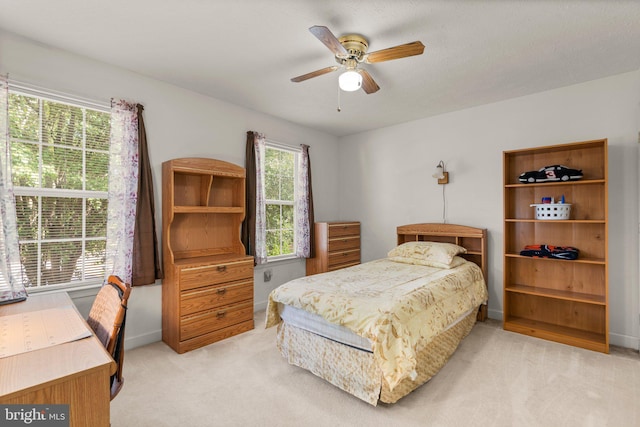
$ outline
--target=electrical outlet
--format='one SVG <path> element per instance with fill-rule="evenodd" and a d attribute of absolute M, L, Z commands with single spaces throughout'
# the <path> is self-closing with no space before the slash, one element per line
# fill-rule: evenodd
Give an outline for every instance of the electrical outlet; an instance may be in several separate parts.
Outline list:
<path fill-rule="evenodd" d="M 264 282 L 269 282 L 271 280 L 272 276 L 272 270 L 270 269 L 264 271 Z"/>

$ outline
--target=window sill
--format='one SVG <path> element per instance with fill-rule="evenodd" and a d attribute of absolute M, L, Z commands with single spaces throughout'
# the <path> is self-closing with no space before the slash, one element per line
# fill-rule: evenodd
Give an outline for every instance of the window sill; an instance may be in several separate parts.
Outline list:
<path fill-rule="evenodd" d="M 102 283 L 97 283 L 93 284 L 87 284 L 85 285 L 61 287 L 53 289 L 31 289 L 27 288 L 28 295 L 38 295 L 51 294 L 65 292 L 69 294 L 71 298 L 76 298 L 90 296 L 95 296 L 98 290 L 102 285 Z"/>
<path fill-rule="evenodd" d="M 298 261 L 304 262 L 304 258 L 299 258 L 293 255 L 289 256 L 284 256 L 274 257 L 268 258 L 266 263 L 262 264 L 256 266 L 256 268 L 269 266 L 270 265 L 284 264 L 296 262 L 300 262 Z"/>

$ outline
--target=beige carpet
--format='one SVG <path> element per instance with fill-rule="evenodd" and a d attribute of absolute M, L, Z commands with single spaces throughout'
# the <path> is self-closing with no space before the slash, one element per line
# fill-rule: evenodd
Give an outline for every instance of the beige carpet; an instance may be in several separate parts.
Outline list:
<path fill-rule="evenodd" d="M 513 426 L 640 426 L 640 359 L 635 351 L 615 348 L 607 355 L 503 331 L 499 322 L 478 323 L 447 364 L 432 380 L 395 404 L 373 407 L 345 393 L 306 371 L 286 364 L 275 347 L 275 328 L 264 330 L 264 311 L 256 314 L 256 329 L 246 333 L 179 356 L 162 342 L 127 351 L 125 358 L 125 387 L 111 404 L 112 427 L 167 426 L 175 427 L 216 426 Z"/>

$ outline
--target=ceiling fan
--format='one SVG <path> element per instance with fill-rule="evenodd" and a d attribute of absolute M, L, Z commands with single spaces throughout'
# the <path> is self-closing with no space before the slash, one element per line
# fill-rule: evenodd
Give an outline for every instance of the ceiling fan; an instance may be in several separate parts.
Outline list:
<path fill-rule="evenodd" d="M 368 41 L 362 35 L 350 34 L 338 38 L 325 26 L 313 26 L 308 30 L 332 51 L 339 66 L 331 66 L 292 78 L 291 82 L 300 82 L 335 71 L 341 68 L 347 70 L 338 78 L 341 90 L 353 91 L 361 88 L 368 94 L 374 93 L 380 89 L 366 69 L 358 68 L 358 64 L 363 63 L 368 64 L 382 62 L 422 54 L 424 50 L 424 46 L 420 41 L 416 41 L 377 51 L 367 53 Z"/>

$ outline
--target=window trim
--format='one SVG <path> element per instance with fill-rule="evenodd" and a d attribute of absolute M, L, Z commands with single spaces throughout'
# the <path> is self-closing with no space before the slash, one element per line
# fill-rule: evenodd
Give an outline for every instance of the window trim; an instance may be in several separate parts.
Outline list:
<path fill-rule="evenodd" d="M 9 79 L 8 84 L 9 94 L 13 94 L 37 98 L 41 100 L 64 104 L 83 109 L 83 120 L 86 120 L 86 109 L 108 114 L 112 113 L 110 103 L 100 102 L 77 96 L 42 88 L 31 84 Z M 36 196 L 43 197 L 67 197 L 83 199 L 83 207 L 87 198 L 103 198 L 108 200 L 109 191 L 87 190 L 85 181 L 83 179 L 83 189 L 59 189 L 13 186 L 14 195 Z M 34 293 L 69 291 L 91 289 L 102 285 L 103 279 L 93 279 L 49 285 L 38 285 L 25 287 L 29 293 Z M 106 241 L 106 237 L 86 237 L 85 232 L 85 219 L 83 215 L 83 233 L 82 242 L 102 240 Z M 43 145 L 75 149 L 76 148 L 55 144 L 45 144 L 41 139 L 38 143 L 41 151 Z M 47 242 L 74 241 L 79 240 L 74 238 L 63 238 L 59 239 L 47 239 Z M 91 152 L 104 152 L 84 146 L 78 150 L 84 153 Z M 8 142 L 34 143 L 34 141 L 8 138 Z M 39 181 L 42 185 L 42 164 L 39 164 Z M 83 160 L 82 170 L 83 178 L 86 172 L 86 164 Z M 82 256 L 84 258 L 85 245 L 83 243 Z M 32 243 L 42 241 L 40 240 L 30 241 Z M 38 259 L 40 250 L 38 247 Z M 20 240 L 21 244 L 26 241 Z M 87 130 L 83 128 L 83 133 Z"/>
<path fill-rule="evenodd" d="M 66 93 L 40 87 L 32 84 L 19 81 L 10 78 L 8 84 L 9 91 L 28 96 L 34 96 L 51 101 L 56 102 L 63 103 L 82 108 L 86 108 L 96 110 L 101 112 L 110 113 L 110 101 L 100 101 L 73 95 Z"/>
<path fill-rule="evenodd" d="M 298 163 L 299 157 L 302 153 L 302 148 L 293 146 L 269 139 L 265 139 L 265 149 L 269 149 L 269 148 L 292 153 L 294 154 L 294 190 L 293 201 L 290 206 L 293 206 L 294 215 L 293 220 L 294 226 L 293 231 L 294 237 L 293 248 L 293 252 L 289 254 L 284 254 L 272 256 L 267 255 L 266 263 L 269 263 L 281 261 L 298 259 L 295 252 L 296 244 L 297 207 L 298 187 L 297 183 L 298 175 Z M 269 204 L 267 200 L 265 195 L 265 206 Z"/>

